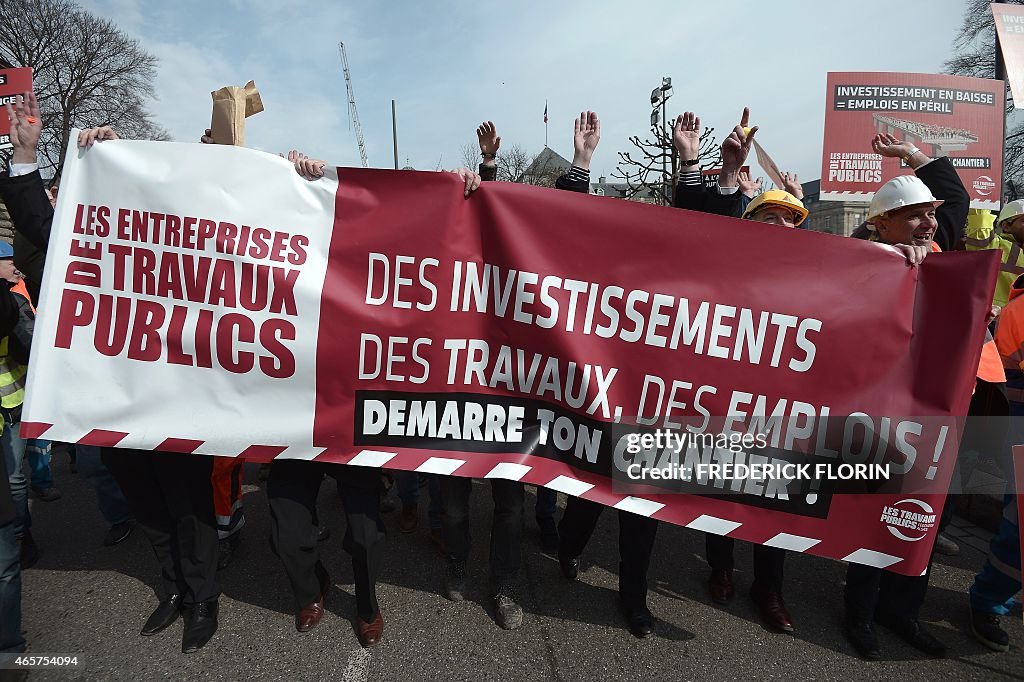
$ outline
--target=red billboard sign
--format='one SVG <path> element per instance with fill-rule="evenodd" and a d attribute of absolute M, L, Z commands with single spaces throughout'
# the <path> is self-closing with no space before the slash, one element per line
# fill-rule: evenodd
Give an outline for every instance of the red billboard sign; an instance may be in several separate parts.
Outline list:
<path fill-rule="evenodd" d="M 0 149 L 10 149 L 12 146 L 9 139 L 10 123 L 6 112 L 3 108 L 5 104 L 14 102 L 17 96 L 32 90 L 32 69 L 28 67 L 9 69 L 0 69 Z"/>
<path fill-rule="evenodd" d="M 821 200 L 869 202 L 875 190 L 891 178 L 913 172 L 901 159 L 882 157 L 872 151 L 871 140 L 876 133 L 886 133 L 911 143 L 930 157 L 947 156 L 956 168 L 971 198 L 971 207 L 998 210 L 1002 183 L 1002 153 L 1004 133 L 1004 86 L 1001 81 L 931 74 L 881 73 L 828 73 L 821 183 Z"/>

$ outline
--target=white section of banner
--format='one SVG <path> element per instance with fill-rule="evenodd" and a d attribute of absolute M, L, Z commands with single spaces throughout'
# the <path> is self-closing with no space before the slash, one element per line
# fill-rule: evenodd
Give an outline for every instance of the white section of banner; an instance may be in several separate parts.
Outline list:
<path fill-rule="evenodd" d="M 315 406 L 315 366 L 321 297 L 333 224 L 337 176 L 335 168 L 326 168 L 324 178 L 311 182 L 302 179 L 288 161 L 276 156 L 239 147 L 138 141 L 106 141 L 87 150 L 69 149 L 51 235 L 31 358 L 23 421 L 53 423 L 45 438 L 76 441 L 98 423 L 128 434 L 118 446 L 148 448 L 170 437 L 204 441 L 197 453 L 235 455 L 254 443 L 310 450 Z M 259 271 L 273 284 L 272 268 L 279 277 L 298 269 L 294 287 L 295 314 L 271 311 L 269 303 L 254 311 L 222 304 L 234 295 L 242 301 L 244 270 Z M 250 239 L 243 255 L 222 253 L 232 247 L 220 222 L 240 227 L 233 247 L 240 250 L 242 225 L 280 233 L 263 254 L 259 239 Z M 181 217 L 181 238 L 171 247 L 162 243 L 167 220 L 147 216 L 148 235 L 134 234 L 134 210 Z M 156 333 L 138 334 L 139 301 L 159 303 L 164 318 Z M 90 205 L 110 207 L 109 232 L 103 237 L 103 227 L 75 225 L 80 206 L 88 218 Z M 132 259 L 151 257 L 155 259 L 152 279 L 138 276 Z M 199 244 L 199 218 L 215 221 L 218 236 Z M 186 279 L 205 301 L 197 304 L 176 291 Z M 79 247 L 101 248 L 100 261 L 71 252 Z M 102 374 L 116 391 L 99 391 L 89 378 Z M 170 326 L 181 327 L 180 349 L 168 341 Z M 294 358 L 294 371 L 281 379 L 272 374 L 283 374 L 288 353 Z M 229 291 L 213 305 L 208 303 L 214 287 Z M 110 333 L 97 332 L 97 321 L 109 319 Z M 84 280 L 68 283 L 73 270 L 82 271 Z M 71 342 L 67 348 L 58 347 L 58 332 Z M 202 355 L 209 356 L 211 367 L 197 366 Z M 198 320 L 199 309 L 207 310 L 205 323 Z M 288 337 L 287 324 L 294 325 L 294 341 Z M 208 279 L 203 277 L 204 262 L 211 266 Z M 210 325 L 210 340 L 198 329 Z M 218 354 L 216 338 L 227 340 Z M 90 285 L 90 272 L 100 280 Z"/>

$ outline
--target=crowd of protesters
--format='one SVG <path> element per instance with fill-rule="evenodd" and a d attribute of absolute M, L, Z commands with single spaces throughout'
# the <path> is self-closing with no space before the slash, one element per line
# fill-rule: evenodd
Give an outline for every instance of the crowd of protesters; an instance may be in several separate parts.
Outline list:
<path fill-rule="evenodd" d="M 182 652 L 203 648 L 218 629 L 219 569 L 230 563 L 244 520 L 241 498 L 241 463 L 234 459 L 69 445 L 76 467 L 94 483 L 99 508 L 110 527 L 103 543 L 117 546 L 138 526 L 152 545 L 160 570 L 158 603 L 139 631 L 145 636 L 157 635 L 183 616 Z M 34 561 L 23 459 L 29 460 L 31 490 L 42 501 L 61 497 L 47 471 L 51 443 L 21 439 L 19 430 L 34 315 L 55 210 L 35 157 L 42 121 L 34 95 L 28 92 L 8 109 L 14 154 L 0 178 L 0 193 L 16 229 L 14 244 L 0 243 L 0 342 L 0 412 L 3 416 L 0 508 L 0 652 L 20 652 L 26 648 L 20 625 L 21 569 Z M 996 221 L 969 213 L 969 197 L 948 158 L 930 158 L 909 143 L 878 133 L 869 142 L 876 155 L 902 159 L 914 173 L 897 177 L 875 191 L 866 222 L 856 235 L 901 256 L 912 268 L 939 250 L 995 248 L 1002 250 L 1003 266 L 992 315 L 994 336 L 984 347 L 970 414 L 1024 416 L 1024 278 L 1024 201 L 1010 201 Z M 307 633 L 321 621 L 331 580 L 317 547 L 329 536 L 315 508 L 319 488 L 327 475 L 335 479 L 347 522 L 342 546 L 351 555 L 356 597 L 355 629 L 362 645 L 371 647 L 383 637 L 384 619 L 375 591 L 386 535 L 381 515 L 384 481 L 392 477 L 375 469 L 295 460 L 276 460 L 262 473 L 269 503 L 272 547 L 283 564 L 294 596 L 296 630 Z M 808 213 L 796 175 L 783 174 L 784 188 L 764 191 L 742 171 L 757 131 L 746 110 L 721 144 L 722 167 L 716 186 L 705 186 L 700 171 L 701 121 L 690 111 L 675 119 L 672 136 L 680 170 L 673 203 L 679 208 L 796 229 L 804 228 Z M 851 563 L 846 576 L 846 636 L 858 654 L 873 660 L 882 656 L 877 623 L 929 656 L 944 657 L 947 648 L 918 621 L 931 573 L 915 577 Z M 420 488 L 428 491 L 430 538 L 445 558 L 444 595 L 458 602 L 466 594 L 471 479 L 395 471 L 402 508 L 398 528 L 406 534 L 417 530 Z M 1007 651 L 1009 639 L 998 618 L 1009 611 L 1020 588 L 1020 552 L 1015 496 L 1007 494 L 1003 521 L 968 596 L 973 634 L 991 649 Z M 495 620 L 504 629 L 518 628 L 525 617 L 512 589 L 520 568 L 524 485 L 516 480 L 489 479 L 493 504 L 489 559 Z M 647 606 L 647 576 L 659 521 L 619 509 L 619 595 L 625 626 L 639 638 L 653 635 L 655 618 Z M 565 580 L 578 580 L 581 560 L 604 506 L 570 496 L 558 524 L 555 491 L 539 489 L 535 513 L 544 552 L 556 557 Z M 756 546 L 750 595 L 766 625 L 783 634 L 798 629 L 783 600 L 785 549 Z M 590 162 L 600 140 L 600 120 L 589 110 L 574 121 L 572 166 L 555 184 L 559 191 L 590 192 Z M 709 599 L 723 606 L 735 598 L 733 539 L 709 534 L 706 539 Z M 489 120 L 476 129 L 482 161 L 478 169 L 458 169 L 467 198 L 485 181 L 495 181 L 501 138 Z M 1013 480 L 1006 443 L 1024 442 L 1024 427 L 1006 433 L 965 433 L 963 448 L 986 449 L 1005 465 L 1005 480 Z M 312 183 L 323 177 L 324 162 L 291 151 L 296 171 Z M 83 130 L 76 143 L 83 148 L 118 137 L 111 128 Z M 936 549 L 957 552 L 955 543 L 941 533 Z M 950 521 L 952 504 L 946 504 L 939 531 Z"/>

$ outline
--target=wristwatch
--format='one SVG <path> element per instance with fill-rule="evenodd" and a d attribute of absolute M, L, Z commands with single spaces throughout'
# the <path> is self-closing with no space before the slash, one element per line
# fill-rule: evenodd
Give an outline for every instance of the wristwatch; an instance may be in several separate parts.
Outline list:
<path fill-rule="evenodd" d="M 699 162 L 699 158 L 695 159 L 694 159 L 686 161 L 682 161 L 681 164 L 682 166 L 687 167 L 697 165 Z"/>

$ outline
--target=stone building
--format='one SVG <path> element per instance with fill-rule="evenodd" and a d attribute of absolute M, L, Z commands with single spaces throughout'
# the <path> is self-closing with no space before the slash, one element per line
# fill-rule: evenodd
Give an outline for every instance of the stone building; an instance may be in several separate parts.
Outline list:
<path fill-rule="evenodd" d="M 848 237 L 867 217 L 868 203 L 832 201 L 820 201 L 820 179 L 802 183 L 804 191 L 804 197 L 803 202 L 809 213 L 806 223 L 808 229 L 835 234 Z"/>

